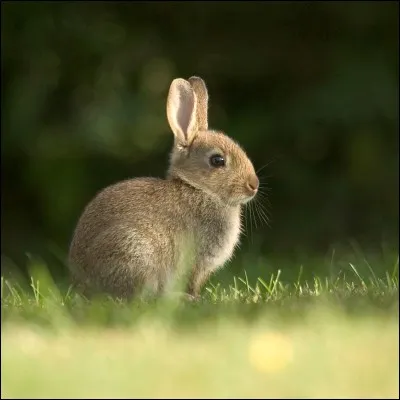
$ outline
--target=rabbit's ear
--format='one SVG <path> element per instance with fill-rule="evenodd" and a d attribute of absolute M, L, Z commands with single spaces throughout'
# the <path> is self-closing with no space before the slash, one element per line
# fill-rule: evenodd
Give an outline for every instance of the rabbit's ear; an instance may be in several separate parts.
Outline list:
<path fill-rule="evenodd" d="M 167 117 L 171 128 L 177 140 L 185 146 L 189 146 L 194 137 L 197 130 L 196 122 L 196 113 L 197 101 L 196 96 L 190 84 L 184 79 L 179 78 L 173 80 L 170 87 L 167 102 Z"/>
<path fill-rule="evenodd" d="M 204 81 L 199 77 L 194 76 L 188 79 L 196 95 L 197 99 L 197 109 L 196 116 L 198 127 L 198 129 L 204 131 L 208 130 L 208 93 L 207 88 Z"/>

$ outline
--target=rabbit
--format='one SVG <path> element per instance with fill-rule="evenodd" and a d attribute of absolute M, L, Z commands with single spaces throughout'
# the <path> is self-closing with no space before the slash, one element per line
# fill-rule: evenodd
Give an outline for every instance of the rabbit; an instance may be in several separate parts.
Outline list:
<path fill-rule="evenodd" d="M 129 179 L 112 185 L 100 191 L 86 207 L 79 219 L 71 241 L 68 259 L 73 281 L 84 293 L 99 292 L 120 298 L 129 299 L 141 293 L 146 288 L 157 297 L 167 293 L 173 281 L 184 274 L 182 260 L 186 244 L 191 248 L 185 289 L 188 296 L 198 299 L 203 286 L 210 276 L 230 259 L 239 243 L 241 228 L 241 207 L 256 196 L 260 184 L 252 163 L 244 151 L 237 143 L 220 131 L 208 130 L 208 94 L 204 79 L 194 76 L 187 80 L 180 78 L 174 79 L 169 88 L 166 111 L 169 124 L 174 136 L 174 142 L 165 179 L 145 177 Z"/>

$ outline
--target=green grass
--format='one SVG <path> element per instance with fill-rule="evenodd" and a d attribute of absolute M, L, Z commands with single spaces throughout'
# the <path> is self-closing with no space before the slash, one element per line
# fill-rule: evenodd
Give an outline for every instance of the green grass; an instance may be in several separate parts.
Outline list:
<path fill-rule="evenodd" d="M 297 279 L 285 281 L 282 272 L 250 281 L 247 275 L 235 277 L 229 286 L 210 282 L 204 290 L 202 300 L 196 304 L 174 298 L 127 303 L 105 298 L 89 302 L 66 288 L 60 290 L 40 262 L 31 261 L 31 281 L 26 285 L 1 277 L 2 325 L 2 398 L 95 397 L 99 398 L 234 397 L 286 397 L 399 398 L 398 259 L 390 270 L 377 272 L 370 266 L 364 275 L 353 263 L 337 273 L 305 280 L 300 269 Z"/>

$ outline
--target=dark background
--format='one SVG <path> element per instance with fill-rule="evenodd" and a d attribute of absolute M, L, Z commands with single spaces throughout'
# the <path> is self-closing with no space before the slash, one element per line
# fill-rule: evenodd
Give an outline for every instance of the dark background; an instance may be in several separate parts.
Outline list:
<path fill-rule="evenodd" d="M 291 268 L 297 269 L 306 259 L 332 256 L 337 250 L 357 247 L 367 253 L 398 253 L 398 2 L 117 2 L 1 2 L 2 105 L 1 112 L 1 202 L 2 266 L 25 268 L 28 253 L 41 256 L 51 266 L 61 272 L 74 226 L 86 203 L 103 187 L 121 179 L 144 175 L 161 176 L 166 172 L 169 151 L 173 140 L 165 114 L 166 95 L 172 78 L 199 75 L 205 79 L 210 93 L 210 125 L 227 133 L 242 144 L 258 169 L 269 163 L 260 173 L 268 187 L 270 226 L 258 222 L 244 239 L 237 258 L 250 257 L 254 265 L 273 259 L 291 260 Z"/>

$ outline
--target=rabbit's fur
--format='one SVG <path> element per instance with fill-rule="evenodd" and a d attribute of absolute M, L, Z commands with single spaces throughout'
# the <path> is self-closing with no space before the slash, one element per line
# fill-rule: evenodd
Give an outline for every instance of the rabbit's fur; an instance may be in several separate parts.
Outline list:
<path fill-rule="evenodd" d="M 158 296 L 168 290 L 168 285 L 185 272 L 182 265 L 189 264 L 187 293 L 197 297 L 203 285 L 212 272 L 223 265 L 232 255 L 235 247 L 238 243 L 241 229 L 241 206 L 255 196 L 258 186 L 258 180 L 253 165 L 239 145 L 221 132 L 208 130 L 208 95 L 204 80 L 195 76 L 188 80 L 176 79 L 171 83 L 167 101 L 167 117 L 175 138 L 166 179 L 148 178 L 138 178 L 126 180 L 105 188 L 89 203 L 79 220 L 70 246 L 69 263 L 74 281 L 85 293 L 96 291 L 110 294 L 117 297 L 129 298 L 140 293 L 142 289 L 149 288 Z M 212 166 L 210 156 L 221 155 L 226 163 L 222 166 Z M 182 259 L 185 254 L 191 254 L 187 260 Z"/>

